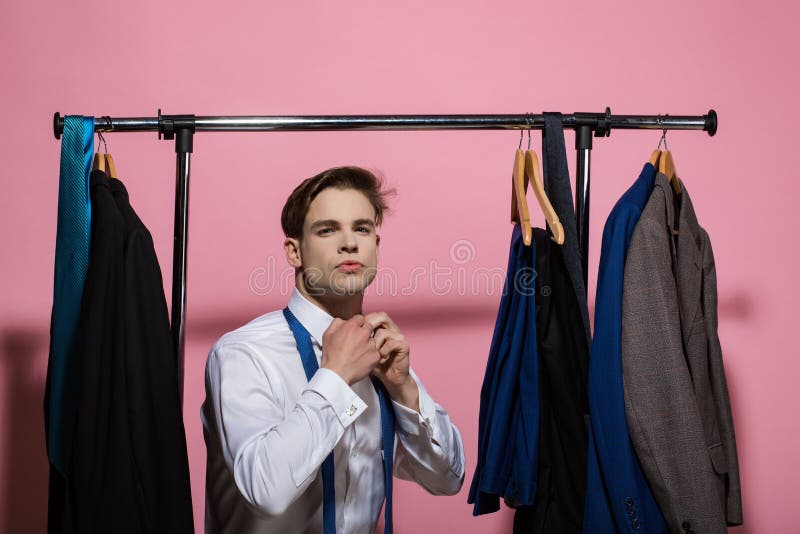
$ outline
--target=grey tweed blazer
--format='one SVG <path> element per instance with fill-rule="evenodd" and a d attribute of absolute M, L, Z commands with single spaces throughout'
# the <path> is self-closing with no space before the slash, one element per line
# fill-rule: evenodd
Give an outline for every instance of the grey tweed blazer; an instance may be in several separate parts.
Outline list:
<path fill-rule="evenodd" d="M 717 329 L 717 294 L 715 264 L 708 234 L 699 225 L 687 190 L 675 198 L 666 175 L 658 174 L 651 195 L 632 236 L 624 271 L 622 332 L 622 361 L 626 414 L 632 441 L 644 472 L 671 532 L 726 533 L 726 525 L 742 524 L 741 492 L 736 445 L 730 404 Z"/>

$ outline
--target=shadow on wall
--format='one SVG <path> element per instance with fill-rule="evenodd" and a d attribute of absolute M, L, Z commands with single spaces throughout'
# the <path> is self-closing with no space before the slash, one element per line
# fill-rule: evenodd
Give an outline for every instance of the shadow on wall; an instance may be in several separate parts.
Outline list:
<path fill-rule="evenodd" d="M 381 310 L 387 312 L 401 329 L 409 328 L 418 329 L 439 329 L 454 326 L 462 326 L 476 323 L 483 324 L 495 322 L 500 300 L 499 296 L 493 297 L 482 296 L 457 299 L 439 299 L 435 297 L 419 298 L 385 299 L 378 301 L 368 301 L 368 312 Z M 289 302 L 287 296 L 284 301 L 276 302 L 271 300 L 262 309 L 250 308 L 243 311 L 239 309 L 220 312 L 218 306 L 196 311 L 189 310 L 190 316 L 187 335 L 201 339 L 217 339 L 227 332 L 231 331 L 268 312 L 281 309 Z M 718 305 L 719 318 L 724 321 L 748 321 L 754 313 L 755 303 L 753 296 L 740 291 L 720 295 Z M 590 319 L 594 319 L 593 299 L 590 299 Z"/>
<path fill-rule="evenodd" d="M 752 295 L 739 291 L 730 293 L 724 295 L 720 294 L 718 300 L 718 315 L 721 320 L 749 321 L 755 313 L 756 304 Z"/>
<path fill-rule="evenodd" d="M 400 305 L 384 302 L 371 303 L 367 313 L 375 311 L 384 311 L 397 323 L 401 330 L 408 329 L 441 329 L 453 326 L 462 326 L 476 323 L 481 324 L 494 323 L 498 311 L 499 301 L 491 301 L 465 298 L 462 302 L 449 301 L 437 302 L 429 300 L 420 300 L 415 302 L 403 301 Z M 286 302 L 270 305 L 261 310 L 253 309 L 228 313 L 211 313 L 207 311 L 193 313 L 187 323 L 187 335 L 197 339 L 217 339 L 226 333 L 242 326 L 265 313 L 282 309 L 288 301 L 288 296 Z"/>
<path fill-rule="evenodd" d="M 5 512 L 0 524 L 0 532 L 46 532 L 49 466 L 45 446 L 43 406 L 45 378 L 39 371 L 44 368 L 44 363 L 37 360 L 43 356 L 46 360 L 49 337 L 46 329 L 31 329 L 17 328 L 4 330 L 2 334 L 2 355 L 5 372 L 3 378 L 4 403 L 6 410 L 3 434 L 5 456 L 3 463 L 6 473 L 0 491 Z"/>

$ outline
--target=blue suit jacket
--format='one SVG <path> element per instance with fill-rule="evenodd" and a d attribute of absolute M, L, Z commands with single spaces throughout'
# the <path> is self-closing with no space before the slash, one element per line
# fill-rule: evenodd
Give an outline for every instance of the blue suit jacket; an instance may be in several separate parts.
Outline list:
<path fill-rule="evenodd" d="M 500 496 L 506 496 L 523 505 L 530 505 L 534 500 L 537 476 L 536 463 L 538 451 L 539 413 L 538 361 L 535 312 L 535 257 L 534 242 L 527 248 L 523 243 L 520 229 L 516 224 L 513 230 L 507 275 L 494 332 L 481 393 L 478 458 L 467 502 L 474 503 L 473 516 L 498 511 Z"/>
<path fill-rule="evenodd" d="M 623 284 L 625 260 L 632 234 L 654 185 L 655 168 L 647 162 L 636 181 L 615 205 L 606 223 L 603 234 L 596 298 L 594 331 L 589 368 L 588 389 L 591 419 L 587 474 L 587 488 L 583 532 L 592 534 L 621 532 L 656 533 L 668 532 L 664 519 L 644 476 L 630 439 L 625 410 L 621 361 L 621 327 Z"/>

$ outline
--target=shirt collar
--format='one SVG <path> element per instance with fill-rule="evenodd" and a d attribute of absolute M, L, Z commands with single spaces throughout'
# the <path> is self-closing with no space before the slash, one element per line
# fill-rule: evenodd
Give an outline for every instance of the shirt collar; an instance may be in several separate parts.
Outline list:
<path fill-rule="evenodd" d="M 333 317 L 317 305 L 309 300 L 295 287 L 289 300 L 288 307 L 294 315 L 310 334 L 317 345 L 321 347 L 323 334 L 333 321 Z"/>

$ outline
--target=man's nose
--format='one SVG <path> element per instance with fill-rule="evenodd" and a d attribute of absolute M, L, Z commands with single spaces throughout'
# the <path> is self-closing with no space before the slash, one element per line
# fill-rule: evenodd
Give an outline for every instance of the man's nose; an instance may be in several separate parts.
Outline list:
<path fill-rule="evenodd" d="M 357 252 L 358 248 L 356 237 L 354 232 L 346 231 L 342 233 L 342 241 L 340 245 L 340 251 L 350 253 Z"/>

